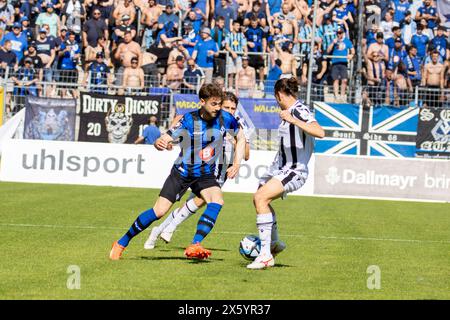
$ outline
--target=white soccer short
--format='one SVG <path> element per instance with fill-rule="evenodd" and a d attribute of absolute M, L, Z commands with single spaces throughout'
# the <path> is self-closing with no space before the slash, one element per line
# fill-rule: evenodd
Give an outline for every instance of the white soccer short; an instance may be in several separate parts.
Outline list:
<path fill-rule="evenodd" d="M 283 199 L 289 193 L 293 192 L 300 189 L 305 183 L 308 176 L 306 172 L 290 169 L 279 169 L 272 166 L 268 169 L 260 179 L 258 184 L 261 186 L 267 183 L 270 179 L 274 178 L 278 180 L 282 183 L 284 190 Z"/>

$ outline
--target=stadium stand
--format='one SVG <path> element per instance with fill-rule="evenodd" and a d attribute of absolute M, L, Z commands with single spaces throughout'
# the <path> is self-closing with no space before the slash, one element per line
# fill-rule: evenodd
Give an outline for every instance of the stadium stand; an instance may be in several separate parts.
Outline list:
<path fill-rule="evenodd" d="M 222 78 L 225 88 L 238 92 L 241 97 L 270 97 L 273 93 L 273 84 L 278 78 L 293 75 L 299 77 L 306 88 L 309 65 L 313 67 L 311 88 L 312 100 L 343 103 L 352 102 L 373 105 L 448 107 L 450 82 L 450 55 L 447 29 L 440 20 L 436 5 L 432 0 L 366 0 L 361 3 L 356 0 L 317 0 L 316 26 L 313 26 L 314 0 L 45 0 L 0 0 L 0 81 L 7 89 L 7 112 L 14 113 L 23 107 L 24 95 L 55 97 L 78 97 L 80 91 L 87 90 L 100 93 L 145 95 L 151 93 L 195 93 L 202 83 Z M 310 42 L 315 28 L 313 50 Z"/>

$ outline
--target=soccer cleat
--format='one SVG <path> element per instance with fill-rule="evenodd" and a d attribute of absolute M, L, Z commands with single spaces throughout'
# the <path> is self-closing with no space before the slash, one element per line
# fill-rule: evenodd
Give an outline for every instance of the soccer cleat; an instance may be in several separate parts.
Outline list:
<path fill-rule="evenodd" d="M 274 257 L 272 255 L 268 256 L 259 255 L 251 264 L 247 265 L 247 268 L 256 270 L 263 269 L 270 267 L 273 267 L 275 263 Z"/>
<path fill-rule="evenodd" d="M 112 260 L 119 260 L 121 257 L 123 252 L 126 248 L 121 245 L 120 245 L 117 241 L 113 243 L 112 248 L 110 252 L 109 258 Z"/>
<path fill-rule="evenodd" d="M 204 248 L 203 247 L 200 243 L 195 243 L 197 244 L 192 244 L 186 248 L 185 253 L 184 251 L 185 256 L 189 259 L 200 259 L 198 260 L 206 259 L 211 255 L 211 251 L 208 250 Z"/>
<path fill-rule="evenodd" d="M 280 253 L 284 250 L 285 250 L 287 246 L 286 245 L 283 241 L 279 240 L 277 240 L 271 243 L 271 253 L 274 257 Z"/>
<path fill-rule="evenodd" d="M 167 232 L 163 231 L 160 235 L 160 237 L 164 242 L 169 243 L 170 243 L 173 233 L 174 232 Z"/>
<path fill-rule="evenodd" d="M 159 227 L 153 227 L 149 235 L 149 236 L 144 245 L 144 249 L 150 250 L 155 248 L 157 239 L 160 234 Z"/>

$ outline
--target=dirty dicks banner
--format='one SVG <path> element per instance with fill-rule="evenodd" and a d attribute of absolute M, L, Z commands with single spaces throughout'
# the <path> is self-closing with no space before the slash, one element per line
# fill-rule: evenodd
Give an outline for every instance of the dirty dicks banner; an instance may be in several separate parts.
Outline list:
<path fill-rule="evenodd" d="M 133 143 L 143 131 L 148 122 L 149 116 L 156 116 L 159 121 L 161 110 L 161 96 L 157 95 L 140 96 L 114 95 L 108 95 L 88 93 L 82 93 L 79 113 L 80 119 L 79 141 L 114 143 Z"/>

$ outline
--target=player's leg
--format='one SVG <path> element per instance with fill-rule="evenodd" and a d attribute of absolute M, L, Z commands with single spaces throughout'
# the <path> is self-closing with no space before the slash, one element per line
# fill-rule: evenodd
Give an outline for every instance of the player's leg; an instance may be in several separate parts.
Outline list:
<path fill-rule="evenodd" d="M 113 247 L 110 253 L 110 259 L 114 260 L 118 260 L 129 243 L 132 239 L 143 231 L 150 226 L 153 222 L 157 220 L 168 212 L 173 203 L 173 202 L 161 196 L 157 200 L 153 208 L 151 208 L 143 212 L 138 216 L 129 229 L 118 241 L 113 244 Z"/>
<path fill-rule="evenodd" d="M 172 235 L 175 231 L 178 226 L 192 216 L 202 207 L 207 203 L 203 199 L 196 196 L 193 193 L 190 198 L 186 201 L 182 207 L 178 209 L 174 215 L 174 217 L 169 224 L 166 225 L 161 234 L 161 237 L 164 241 L 169 242 Z"/>
<path fill-rule="evenodd" d="M 273 219 L 273 222 L 271 236 L 271 252 L 274 257 L 280 253 L 286 248 L 286 244 L 282 241 L 279 239 L 278 228 L 277 220 L 275 211 L 273 207 L 269 204 L 269 207 L 271 211 Z"/>
<path fill-rule="evenodd" d="M 192 182 L 184 178 L 173 169 L 165 182 L 154 207 L 141 213 L 124 236 L 112 245 L 113 247 L 110 253 L 110 259 L 114 260 L 118 260 L 125 249 L 128 245 L 131 239 L 150 226 L 150 224 L 157 220 L 168 212 L 173 203 L 180 199 Z"/>
<path fill-rule="evenodd" d="M 258 189 L 254 196 L 254 203 L 257 214 L 257 226 L 261 243 L 261 250 L 260 255 L 256 258 L 254 262 L 247 266 L 249 269 L 260 269 L 274 265 L 274 260 L 271 252 L 272 232 L 273 222 L 274 224 L 273 216 L 270 205 L 272 201 L 282 196 L 284 192 L 284 186 L 280 180 L 273 178 Z"/>
<path fill-rule="evenodd" d="M 201 181 L 197 184 L 193 186 L 193 192 L 202 197 L 207 204 L 206 208 L 199 220 L 197 225 L 197 229 L 191 244 L 185 251 L 185 255 L 189 258 L 205 259 L 209 257 L 211 253 L 210 251 L 203 248 L 201 244 L 205 237 L 210 233 L 214 226 L 223 205 L 223 197 L 222 192 L 214 178 Z"/>

